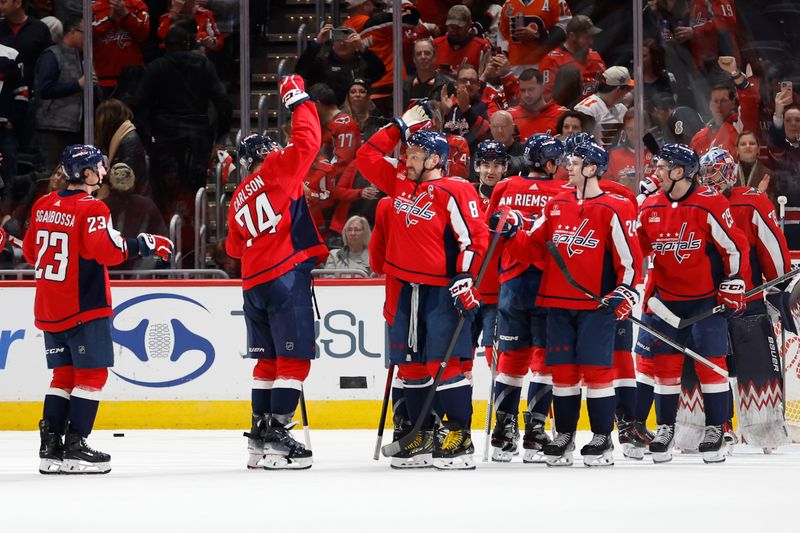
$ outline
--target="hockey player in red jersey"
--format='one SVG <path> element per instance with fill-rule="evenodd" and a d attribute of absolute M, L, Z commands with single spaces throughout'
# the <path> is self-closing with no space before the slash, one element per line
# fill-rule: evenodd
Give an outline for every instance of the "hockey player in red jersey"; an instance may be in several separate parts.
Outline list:
<path fill-rule="evenodd" d="M 499 349 L 498 374 L 495 386 L 496 410 L 496 423 L 492 436 L 492 460 L 507 463 L 517 450 L 518 432 L 518 410 L 523 382 L 530 368 L 532 376 L 527 395 L 528 404 L 523 416 L 525 424 L 523 462 L 542 462 L 541 449 L 551 441 L 543 428 L 552 400 L 552 378 L 545 364 L 546 329 L 546 311 L 536 305 L 536 298 L 540 288 L 541 266 L 522 261 L 505 251 L 501 260 L 498 320 L 498 335 Z M 565 191 L 567 181 L 551 179 L 564 152 L 563 142 L 544 133 L 531 136 L 526 142 L 523 155 L 531 172 L 526 176 L 513 176 L 499 183 L 493 192 L 489 213 L 493 213 L 510 206 L 531 222 L 539 217 L 545 204 L 552 198 Z"/>
<path fill-rule="evenodd" d="M 239 162 L 255 172 L 241 182 L 233 194 L 228 217 L 229 234 L 226 240 L 226 251 L 232 257 L 241 258 L 244 307 L 249 357 L 259 360 L 253 369 L 252 403 L 252 428 L 248 435 L 248 468 L 285 469 L 304 469 L 312 466 L 312 452 L 291 437 L 292 419 L 315 354 L 314 325 L 311 292 L 311 269 L 327 257 L 328 252 L 315 226 L 303 193 L 303 181 L 320 148 L 321 136 L 318 114 L 304 89 L 303 78 L 292 74 L 280 80 L 279 89 L 282 102 L 292 113 L 292 140 L 284 149 L 266 136 L 251 135 L 244 138 L 239 145 Z"/>
<path fill-rule="evenodd" d="M 114 361 L 111 327 L 112 308 L 107 266 L 116 265 L 132 257 L 154 255 L 168 262 L 173 249 L 172 243 L 164 237 L 142 233 L 136 238 L 124 238 L 114 229 L 107 205 L 91 196 L 99 189 L 106 172 L 106 160 L 98 149 L 89 145 L 72 145 L 63 150 L 62 161 L 67 188 L 41 197 L 31 209 L 31 222 L 23 243 L 23 256 L 35 269 L 36 291 L 34 310 L 36 326 L 43 331 L 48 367 L 54 372 L 44 403 L 43 418 L 39 424 L 41 440 L 40 455 L 40 473 L 84 474 L 107 473 L 111 468 L 109 455 L 90 448 L 85 441 L 92 430 L 102 390 Z"/>
<path fill-rule="evenodd" d="M 744 310 L 745 281 L 749 275 L 746 238 L 735 226 L 727 199 L 714 190 L 698 184 L 693 180 L 699 169 L 699 158 L 694 150 L 685 145 L 667 143 L 657 155 L 655 170 L 661 191 L 644 200 L 639 215 L 639 239 L 644 252 L 653 255 L 654 295 L 678 316 L 690 317 L 722 303 L 732 314 Z M 671 461 L 684 355 L 665 345 L 657 345 L 652 348 L 655 378 L 655 401 L 658 430 L 649 447 L 655 463 Z M 695 362 L 705 409 L 705 434 L 699 447 L 705 462 L 724 462 L 723 425 L 728 417 L 728 379 Z M 728 352 L 727 323 L 725 316 L 715 314 L 684 329 L 674 329 L 654 315 L 651 322 L 655 328 L 725 369 L 725 357 Z"/>
<path fill-rule="evenodd" d="M 603 192 L 597 181 L 608 167 L 608 153 L 595 143 L 584 143 L 575 148 L 570 162 L 570 182 L 575 188 L 559 195 L 549 201 L 529 232 L 517 232 L 524 219 L 517 213 L 504 229 L 504 235 L 513 236 L 507 243 L 506 252 L 520 260 L 544 266 L 537 304 L 547 308 L 547 363 L 553 375 L 553 399 L 557 436 L 553 442 L 542 447 L 548 466 L 571 466 L 581 399 L 581 381 L 587 386 L 587 402 L 593 439 L 580 450 L 587 466 L 613 466 L 613 446 L 610 435 L 614 424 L 615 397 L 613 360 L 615 340 L 615 322 L 629 317 L 638 300 L 634 287 L 640 280 L 642 259 L 636 239 L 635 210 L 628 200 L 616 194 Z M 577 282 L 595 294 L 606 294 L 602 308 L 594 300 L 571 285 L 544 248 L 550 240 L 556 245 Z"/>
<path fill-rule="evenodd" d="M 739 426 L 748 444 L 763 448 L 774 448 L 786 442 L 782 407 L 779 403 L 766 401 L 760 396 L 769 390 L 774 398 L 779 396 L 773 392 L 782 390 L 781 375 L 772 367 L 772 359 L 776 343 L 772 321 L 768 318 L 763 293 L 749 299 L 745 312 L 740 316 L 730 318 L 728 324 L 731 344 L 730 375 L 737 375 Z M 749 262 L 751 275 L 744 280 L 747 290 L 785 274 L 792 265 L 786 238 L 778 225 L 773 205 L 765 194 L 749 186 L 736 186 L 736 160 L 722 148 L 712 148 L 700 160 L 700 182 L 727 197 L 735 225 L 747 238 Z M 734 441 L 730 418 L 726 426 L 726 436 Z M 776 292 L 775 298 L 789 297 L 786 292 Z M 775 304 L 780 310 L 786 306 L 779 301 Z"/>
<path fill-rule="evenodd" d="M 462 179 L 445 177 L 448 146 L 442 134 L 421 130 L 431 124 L 430 114 L 420 105 L 415 105 L 390 125 L 378 131 L 357 151 L 358 168 L 366 178 L 393 199 L 391 214 L 391 237 L 388 242 L 384 271 L 402 281 L 394 322 L 389 333 L 390 360 L 399 365 L 398 374 L 404 383 L 406 405 L 411 423 L 424 416 L 423 429 L 413 442 L 392 459 L 392 467 L 405 468 L 432 466 L 442 469 L 475 469 L 470 428 L 472 411 L 470 394 L 471 386 L 461 367 L 460 360 L 471 356 L 472 350 L 469 327 L 463 329 L 436 393 L 442 417 L 446 416 L 449 431 L 442 441 L 433 442 L 433 416 L 421 410 L 461 313 L 471 321 L 480 307 L 479 297 L 472 282 L 487 248 L 488 233 L 479 208 L 479 199 L 473 187 Z M 402 138 L 407 142 L 406 163 L 386 157 Z"/>

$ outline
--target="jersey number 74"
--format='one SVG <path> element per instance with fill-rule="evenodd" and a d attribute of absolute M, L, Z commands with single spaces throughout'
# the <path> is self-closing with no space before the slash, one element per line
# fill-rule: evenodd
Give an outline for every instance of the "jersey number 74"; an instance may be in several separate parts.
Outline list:
<path fill-rule="evenodd" d="M 235 220 L 241 227 L 246 229 L 251 235 L 254 238 L 261 234 L 266 233 L 274 234 L 277 230 L 277 226 L 282 218 L 282 214 L 276 214 L 268 198 L 266 193 L 261 193 L 255 199 L 254 203 L 248 203 L 237 211 L 235 215 Z"/>

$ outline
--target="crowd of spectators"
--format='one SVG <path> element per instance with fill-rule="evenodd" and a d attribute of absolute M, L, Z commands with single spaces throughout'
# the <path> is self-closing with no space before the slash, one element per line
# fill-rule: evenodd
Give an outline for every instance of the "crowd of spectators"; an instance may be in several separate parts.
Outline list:
<path fill-rule="evenodd" d="M 376 206 L 383 194 L 360 175 L 354 161 L 357 148 L 393 117 L 393 94 L 402 92 L 403 108 L 425 98 L 434 110 L 434 128 L 446 135 L 450 148 L 449 174 L 477 182 L 470 154 L 485 139 L 499 140 L 509 153 L 509 174 L 528 172 L 522 149 L 527 136 L 544 132 L 564 138 L 576 132 L 589 132 L 610 151 L 611 165 L 605 178 L 636 188 L 634 89 L 643 91 L 645 128 L 661 143 L 687 143 L 701 155 L 714 145 L 724 147 L 737 159 L 739 182 L 765 191 L 774 202 L 787 195 L 790 223 L 800 208 L 800 107 L 792 81 L 798 71 L 787 35 L 752 30 L 733 0 L 650 0 L 643 3 L 643 79 L 633 79 L 632 15 L 629 3 L 574 0 L 405 0 L 400 15 L 393 18 L 388 0 L 343 0 L 342 25 L 325 24 L 310 40 L 295 64 L 318 108 L 323 134 L 322 147 L 305 181 L 306 198 L 319 229 L 333 253 L 325 268 L 357 268 L 369 275 L 367 246 Z M 229 131 L 232 107 L 224 87 L 230 66 L 220 67 L 230 44 L 215 22 L 213 0 L 95 0 L 93 22 L 96 108 L 95 143 L 108 155 L 117 177 L 100 193 L 105 201 L 118 207 L 135 201 L 143 212 L 123 222 L 153 233 L 174 214 L 190 215 L 195 190 L 205 183 L 215 143 Z M 52 187 L 60 149 L 83 138 L 83 89 L 86 84 L 81 62 L 83 41 L 79 1 L 0 0 L 0 74 L 6 77 L 0 97 L 0 177 L 5 183 L 0 214 L 8 232 L 21 237 L 25 227 L 25 206 Z M 402 24 L 402 87 L 394 87 L 393 25 Z M 800 249 L 800 224 L 786 229 L 791 247 Z M 235 273 L 235 264 L 212 250 L 216 262 Z M 650 172 L 652 154 L 645 150 L 644 173 Z M 292 124 L 281 124 L 288 143 Z M 763 39 L 769 39 L 773 50 L 761 50 Z M 784 38 L 781 53 L 773 49 Z"/>

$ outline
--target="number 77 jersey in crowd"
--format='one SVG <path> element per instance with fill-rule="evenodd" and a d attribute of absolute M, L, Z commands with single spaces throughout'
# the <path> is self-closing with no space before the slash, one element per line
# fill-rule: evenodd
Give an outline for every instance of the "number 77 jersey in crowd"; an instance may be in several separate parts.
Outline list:
<path fill-rule="evenodd" d="M 315 256 L 322 261 L 329 253 L 317 230 L 304 196 L 303 181 L 320 149 L 321 139 L 319 120 L 316 109 L 311 102 L 303 102 L 292 113 L 292 140 L 285 148 L 270 152 L 256 172 L 244 179 L 233 193 L 228 214 L 228 235 L 226 241 L 226 250 L 229 256 L 242 259 L 242 280 L 243 290 L 268 282 L 293 269 L 295 265 Z"/>
<path fill-rule="evenodd" d="M 94 319 L 112 316 L 111 298 L 106 265 L 116 265 L 127 259 L 129 246 L 135 246 L 134 251 L 139 249 L 135 239 L 124 239 L 113 227 L 107 206 L 82 190 L 66 190 L 42 196 L 34 205 L 31 212 L 31 222 L 24 239 L 23 251 L 26 261 L 35 266 L 36 293 L 34 309 L 35 325 L 43 331 L 60 332 Z"/>

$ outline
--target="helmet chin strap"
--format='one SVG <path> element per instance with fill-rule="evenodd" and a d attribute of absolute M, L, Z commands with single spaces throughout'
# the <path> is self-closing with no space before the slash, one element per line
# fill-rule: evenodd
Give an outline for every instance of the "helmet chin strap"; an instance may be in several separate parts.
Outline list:
<path fill-rule="evenodd" d="M 481 181 L 478 188 L 480 193 L 487 198 L 491 198 L 494 187 L 489 185 L 482 182 Z"/>
<path fill-rule="evenodd" d="M 668 177 L 669 181 L 670 179 L 671 184 L 668 190 L 667 191 L 667 196 L 671 196 L 671 192 L 672 194 L 673 190 L 677 183 L 685 179 L 685 175 L 681 179 L 677 180 L 672 179 L 671 176 L 672 171 L 675 170 L 675 167 L 670 167 Z"/>

